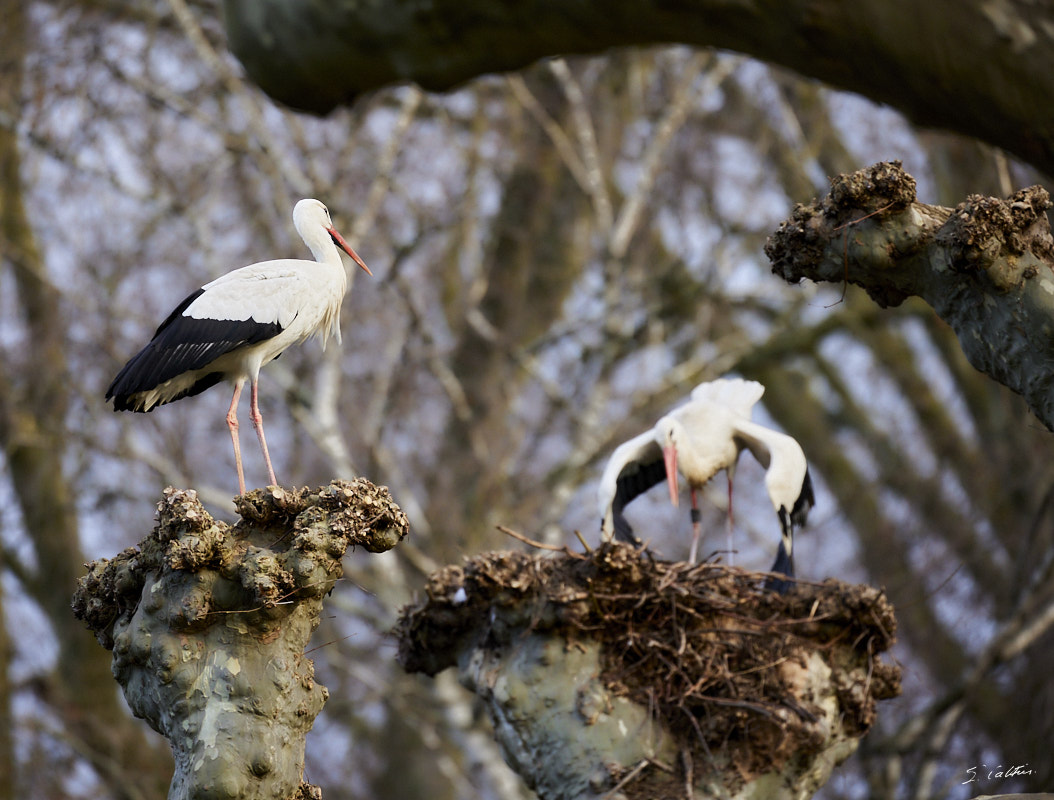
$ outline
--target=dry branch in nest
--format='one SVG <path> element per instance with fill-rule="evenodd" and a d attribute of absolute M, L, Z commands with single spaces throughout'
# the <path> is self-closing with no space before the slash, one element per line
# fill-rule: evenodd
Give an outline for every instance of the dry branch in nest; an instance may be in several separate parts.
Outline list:
<path fill-rule="evenodd" d="M 875 721 L 876 701 L 899 694 L 899 669 L 877 659 L 894 642 L 895 622 L 891 606 L 879 590 L 830 580 L 822 584 L 799 584 L 785 596 L 762 590 L 764 576 L 714 564 L 695 565 L 654 561 L 629 546 L 613 543 L 585 556 L 500 552 L 480 555 L 432 574 L 423 601 L 404 609 L 397 629 L 400 661 L 407 670 L 433 674 L 451 666 L 486 702 L 508 760 L 543 798 L 597 797 L 617 786 L 626 797 L 688 796 L 689 788 L 732 794 L 757 790 L 759 781 L 771 782 L 765 796 L 777 797 L 815 791 Z M 569 701 L 558 713 L 561 697 Z"/>
<path fill-rule="evenodd" d="M 103 646 L 113 651 L 113 671 L 133 712 L 171 741 L 176 766 L 169 799 L 254 797 L 297 798 L 321 797 L 316 787 L 302 783 L 305 738 L 329 693 L 314 680 L 313 664 L 302 652 L 320 617 L 323 600 L 343 573 L 342 559 L 348 547 L 360 546 L 374 553 L 390 549 L 407 534 L 408 521 L 385 488 L 361 479 L 333 482 L 317 489 L 258 488 L 235 499 L 241 520 L 233 526 L 213 519 L 190 490 L 165 489 L 154 531 L 138 545 L 113 558 L 92 561 L 73 598 L 73 612 L 92 629 Z"/>

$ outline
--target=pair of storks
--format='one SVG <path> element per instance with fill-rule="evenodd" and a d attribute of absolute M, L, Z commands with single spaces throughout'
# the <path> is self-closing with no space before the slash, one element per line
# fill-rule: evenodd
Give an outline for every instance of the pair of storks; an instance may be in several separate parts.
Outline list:
<path fill-rule="evenodd" d="M 113 399 L 115 409 L 147 412 L 159 405 L 195 395 L 226 379 L 235 385 L 226 419 L 232 439 L 240 493 L 246 492 L 238 432 L 237 407 L 245 382 L 250 382 L 250 419 L 258 437 L 271 483 L 278 484 L 267 447 L 258 401 L 259 369 L 289 347 L 316 334 L 324 347 L 330 335 L 340 341 L 339 310 L 348 286 L 338 247 L 370 275 L 369 268 L 334 228 L 327 208 L 316 199 L 299 200 L 293 211 L 294 226 L 316 260 L 286 259 L 262 262 L 234 270 L 191 293 L 161 323 L 150 342 L 122 368 L 107 390 L 106 399 Z M 757 382 L 725 379 L 703 384 L 694 390 L 689 402 L 660 419 L 655 428 L 618 447 L 603 474 L 600 492 L 603 537 L 637 542 L 622 512 L 627 503 L 665 478 L 669 484 L 671 500 L 677 505 L 677 473 L 685 475 L 691 491 L 694 535 L 689 559 L 695 561 L 700 532 L 696 490 L 723 468 L 729 481 L 729 524 L 731 529 L 732 480 L 740 450 L 749 449 L 767 469 L 765 485 L 780 520 L 782 537 L 773 571 L 792 576 L 793 528 L 803 523 L 814 499 L 802 449 L 792 438 L 750 422 L 750 411 L 765 390 Z"/>
<path fill-rule="evenodd" d="M 793 577 L 793 532 L 804 523 L 815 500 L 806 460 L 800 444 L 790 436 L 750 421 L 751 410 L 765 392 L 761 383 L 740 379 L 719 379 L 698 385 L 691 393 L 689 401 L 659 419 L 653 428 L 616 447 L 602 475 L 598 495 L 603 540 L 615 538 L 635 544 L 639 543 L 622 511 L 629 502 L 666 479 L 673 505 L 678 506 L 678 472 L 689 482 L 693 536 L 688 561 L 695 563 L 701 532 L 701 521 L 696 492 L 723 469 L 728 480 L 728 550 L 731 557 L 733 479 L 741 451 L 748 450 L 765 468 L 765 487 L 780 522 L 781 538 L 772 572 Z M 766 586 L 783 593 L 790 584 L 780 579 L 770 580 Z"/>

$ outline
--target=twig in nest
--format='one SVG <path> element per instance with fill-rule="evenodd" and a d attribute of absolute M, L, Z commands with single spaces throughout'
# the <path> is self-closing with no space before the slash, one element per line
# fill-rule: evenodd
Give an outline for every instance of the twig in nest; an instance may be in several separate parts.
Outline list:
<path fill-rule="evenodd" d="M 565 545 L 557 546 L 544 543 L 533 540 L 526 536 L 501 525 L 495 527 L 500 531 L 534 548 L 558 552 L 580 560 L 588 560 L 587 556 L 573 551 Z"/>
<path fill-rule="evenodd" d="M 744 675 L 759 671 L 769 670 L 788 660 L 789 656 L 782 656 L 779 658 L 766 664 L 762 664 L 746 669 L 731 673 L 737 676 Z"/>
<path fill-rule="evenodd" d="M 602 798 L 609 798 L 639 775 L 642 770 L 649 764 L 649 759 L 643 759 L 611 789 L 602 796 Z"/>
<path fill-rule="evenodd" d="M 592 553 L 592 549 L 588 544 L 579 530 L 575 529 L 574 533 L 584 547 L 586 554 Z"/>
<path fill-rule="evenodd" d="M 770 707 L 763 704 L 750 701 L 705 695 L 693 699 L 706 702 L 752 710 L 769 718 L 774 719 L 782 723 L 778 715 L 774 712 L 775 707 Z"/>
<path fill-rule="evenodd" d="M 783 705 L 793 711 L 802 719 L 808 722 L 813 723 L 817 721 L 817 716 L 799 704 L 795 702 L 788 697 L 783 699 Z"/>
<path fill-rule="evenodd" d="M 701 745 L 710 763 L 714 763 L 714 759 L 706 740 L 705 736 L 694 714 L 682 705 L 679 705 L 678 708 L 684 713 L 695 730 Z"/>
<path fill-rule="evenodd" d="M 694 766 L 691 754 L 688 748 L 681 749 L 681 757 L 684 771 L 685 789 L 686 800 L 694 800 Z"/>
<path fill-rule="evenodd" d="M 671 766 L 653 757 L 650 757 L 646 759 L 650 765 L 669 774 L 673 774 L 675 769 Z"/>

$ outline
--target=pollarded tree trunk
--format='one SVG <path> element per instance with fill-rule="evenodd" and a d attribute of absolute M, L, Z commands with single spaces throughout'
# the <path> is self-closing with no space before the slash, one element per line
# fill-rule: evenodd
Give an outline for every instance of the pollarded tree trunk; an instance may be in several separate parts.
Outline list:
<path fill-rule="evenodd" d="M 305 738 L 329 693 L 314 680 L 314 666 L 303 650 L 319 621 L 324 600 L 343 571 L 341 559 L 348 547 L 360 546 L 374 553 L 393 548 L 408 533 L 407 519 L 386 490 L 360 478 L 353 482 L 337 481 L 316 490 L 257 489 L 234 500 L 242 520 L 233 526 L 212 519 L 191 490 L 168 489 L 159 505 L 159 521 L 151 535 L 113 559 L 93 562 L 74 599 L 74 614 L 88 624 L 104 647 L 113 651 L 113 671 L 133 712 L 170 741 L 177 767 L 169 792 L 170 800 L 282 800 L 322 796 L 318 788 L 303 783 Z"/>

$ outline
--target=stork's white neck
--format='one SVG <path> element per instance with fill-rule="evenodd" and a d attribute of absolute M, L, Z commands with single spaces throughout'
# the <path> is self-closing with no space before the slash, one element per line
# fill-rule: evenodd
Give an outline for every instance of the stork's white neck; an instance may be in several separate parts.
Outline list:
<path fill-rule="evenodd" d="M 319 226 L 300 232 L 304 242 L 307 245 L 316 261 L 327 264 L 343 265 L 339 251 L 329 234 L 323 227 Z"/>
<path fill-rule="evenodd" d="M 294 226 L 304 242 L 310 250 L 316 261 L 325 264 L 342 264 L 337 247 L 330 236 L 329 229 L 332 224 L 328 212 L 323 204 L 317 200 L 307 198 L 298 202 L 294 208 L 293 215 Z"/>
<path fill-rule="evenodd" d="M 339 307 L 348 285 L 348 276 L 338 248 L 324 225 L 316 222 L 298 228 L 302 238 L 317 262 L 325 266 L 331 275 L 330 282 L 333 288 L 332 304 L 333 308 L 330 327 L 340 342 L 339 321 Z"/>

